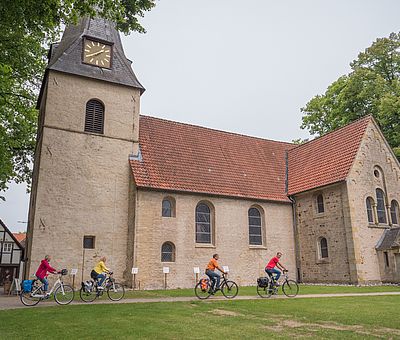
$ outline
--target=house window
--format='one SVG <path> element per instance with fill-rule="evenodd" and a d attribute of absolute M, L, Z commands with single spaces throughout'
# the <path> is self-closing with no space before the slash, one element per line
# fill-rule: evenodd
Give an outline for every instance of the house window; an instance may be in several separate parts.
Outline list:
<path fill-rule="evenodd" d="M 320 255 L 321 259 L 328 258 L 328 248 L 327 239 L 323 237 L 322 237 L 319 242 L 320 250 Z"/>
<path fill-rule="evenodd" d="M 90 99 L 86 104 L 85 126 L 84 131 L 87 132 L 102 134 L 104 133 L 104 105 L 99 101 L 94 99 Z"/>
<path fill-rule="evenodd" d="M 384 254 L 385 267 L 387 267 L 388 269 L 389 265 L 389 259 L 388 252 L 384 252 L 383 254 Z"/>
<path fill-rule="evenodd" d="M 395 225 L 399 224 L 399 205 L 397 201 L 396 200 L 392 200 L 390 209 L 392 224 L 396 224 Z"/>
<path fill-rule="evenodd" d="M 175 201 L 173 198 L 169 197 L 168 198 L 164 198 L 162 202 L 162 217 L 175 217 Z"/>
<path fill-rule="evenodd" d="M 13 243 L 4 243 L 3 246 L 3 253 L 11 253 L 13 245 Z"/>
<path fill-rule="evenodd" d="M 175 247 L 173 243 L 169 242 L 164 242 L 161 248 L 161 261 L 164 262 L 175 262 Z"/>
<path fill-rule="evenodd" d="M 317 197 L 317 212 L 319 213 L 323 213 L 324 211 L 324 201 L 322 193 L 321 195 L 320 193 Z"/>
<path fill-rule="evenodd" d="M 212 243 L 211 236 L 212 232 L 211 217 L 211 212 L 209 206 L 204 203 L 199 203 L 196 208 L 196 243 Z"/>
<path fill-rule="evenodd" d="M 380 188 L 376 189 L 377 204 L 377 208 L 378 222 L 384 224 L 388 223 L 387 222 L 387 216 L 386 218 L 385 204 L 384 193 Z"/>
<path fill-rule="evenodd" d="M 83 248 L 88 249 L 94 249 L 95 247 L 95 236 L 84 236 L 83 241 Z"/>
<path fill-rule="evenodd" d="M 252 245 L 262 245 L 262 223 L 260 211 L 256 208 L 253 207 L 248 210 L 249 232 L 249 244 Z"/>
<path fill-rule="evenodd" d="M 374 223 L 374 218 L 373 209 L 374 203 L 372 197 L 368 197 L 366 200 L 366 206 L 368 222 L 370 223 Z"/>

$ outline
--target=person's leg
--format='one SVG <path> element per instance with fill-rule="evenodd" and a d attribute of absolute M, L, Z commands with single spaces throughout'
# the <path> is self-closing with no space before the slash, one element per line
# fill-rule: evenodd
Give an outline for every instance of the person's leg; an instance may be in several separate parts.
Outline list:
<path fill-rule="evenodd" d="M 45 278 L 38 278 L 43 284 L 43 291 L 46 293 L 48 289 L 48 280 Z"/>
<path fill-rule="evenodd" d="M 207 269 L 206 274 L 210 277 L 211 283 L 211 287 L 214 291 L 217 285 L 217 280 L 219 283 L 218 277 L 217 279 L 218 273 L 217 275 L 214 271 L 208 270 Z"/>
<path fill-rule="evenodd" d="M 278 281 L 281 275 L 281 273 L 278 269 L 274 268 L 273 270 L 272 268 L 272 271 L 275 275 L 276 273 L 275 280 Z"/>
<path fill-rule="evenodd" d="M 99 280 L 99 286 L 103 286 L 102 285 L 106 277 L 104 274 L 99 274 L 97 277 L 98 282 Z"/>
<path fill-rule="evenodd" d="M 220 275 L 218 273 L 214 272 L 216 279 L 216 285 L 215 289 L 220 289 Z"/>

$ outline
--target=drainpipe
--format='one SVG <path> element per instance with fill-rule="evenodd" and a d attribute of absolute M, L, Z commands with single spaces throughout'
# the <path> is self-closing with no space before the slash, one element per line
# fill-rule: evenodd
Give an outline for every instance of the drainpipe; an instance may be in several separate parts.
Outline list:
<path fill-rule="evenodd" d="M 301 282 L 301 276 L 300 269 L 301 267 L 299 249 L 299 240 L 297 230 L 297 214 L 296 201 L 294 197 L 288 195 L 289 200 L 292 202 L 292 218 L 294 238 L 295 257 L 296 273 L 296 280 L 297 282 Z M 285 154 L 285 187 L 286 195 L 288 192 L 288 185 L 289 179 L 288 175 L 289 169 L 288 151 L 286 151 Z"/>

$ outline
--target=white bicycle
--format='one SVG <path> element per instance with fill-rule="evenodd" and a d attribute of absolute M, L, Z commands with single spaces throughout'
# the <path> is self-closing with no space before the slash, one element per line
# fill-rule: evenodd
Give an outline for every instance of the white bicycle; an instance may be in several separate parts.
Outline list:
<path fill-rule="evenodd" d="M 23 304 L 27 306 L 32 306 L 37 305 L 40 301 L 51 298 L 49 297 L 53 294 L 56 302 L 61 305 L 66 305 L 72 302 L 74 298 L 74 290 L 70 285 L 64 284 L 62 280 L 62 276 L 66 276 L 68 272 L 67 269 L 64 269 L 58 272 L 59 276 L 57 280 L 54 284 L 50 291 L 46 294 L 43 289 L 43 284 L 38 279 L 32 280 L 32 284 L 31 289 L 25 290 L 23 289 L 20 294 L 20 299 Z"/>

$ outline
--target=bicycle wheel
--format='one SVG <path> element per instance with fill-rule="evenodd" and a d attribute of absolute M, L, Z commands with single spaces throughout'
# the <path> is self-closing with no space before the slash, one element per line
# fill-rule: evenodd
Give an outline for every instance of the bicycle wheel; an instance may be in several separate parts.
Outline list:
<path fill-rule="evenodd" d="M 221 288 L 222 294 L 227 298 L 233 298 L 237 296 L 239 289 L 237 284 L 233 281 L 228 281 L 224 282 Z"/>
<path fill-rule="evenodd" d="M 294 297 L 298 294 L 299 288 L 298 284 L 293 280 L 288 280 L 284 282 L 282 288 L 283 293 L 288 297 Z"/>
<path fill-rule="evenodd" d="M 31 292 L 26 292 L 22 291 L 20 294 L 20 299 L 22 303 L 26 306 L 32 306 L 36 305 L 42 300 L 43 292 L 41 288 L 41 285 L 33 285 L 32 290 Z"/>
<path fill-rule="evenodd" d="M 73 288 L 69 285 L 67 285 L 63 284 L 63 285 L 58 286 L 54 293 L 54 298 L 57 303 L 61 305 L 66 305 L 70 303 L 71 303 L 74 298 L 74 292 Z"/>
<path fill-rule="evenodd" d="M 114 301 L 118 301 L 122 299 L 124 297 L 125 291 L 123 285 L 118 283 L 113 282 L 107 289 L 107 294 L 110 300 Z"/>
<path fill-rule="evenodd" d="M 196 296 L 200 299 L 205 299 L 209 298 L 211 294 L 210 291 L 211 287 L 210 282 L 208 279 L 201 279 L 196 285 L 194 289 L 195 293 Z M 203 282 L 201 281 L 206 280 Z"/>
<path fill-rule="evenodd" d="M 97 295 L 95 288 L 90 289 L 90 291 L 86 291 L 85 289 L 81 288 L 80 291 L 80 297 L 82 301 L 87 302 L 92 302 L 96 299 Z"/>
<path fill-rule="evenodd" d="M 257 284 L 257 293 L 260 297 L 264 298 L 268 298 L 271 297 L 273 293 L 273 289 L 271 289 L 269 284 L 265 287 L 259 287 Z"/>

